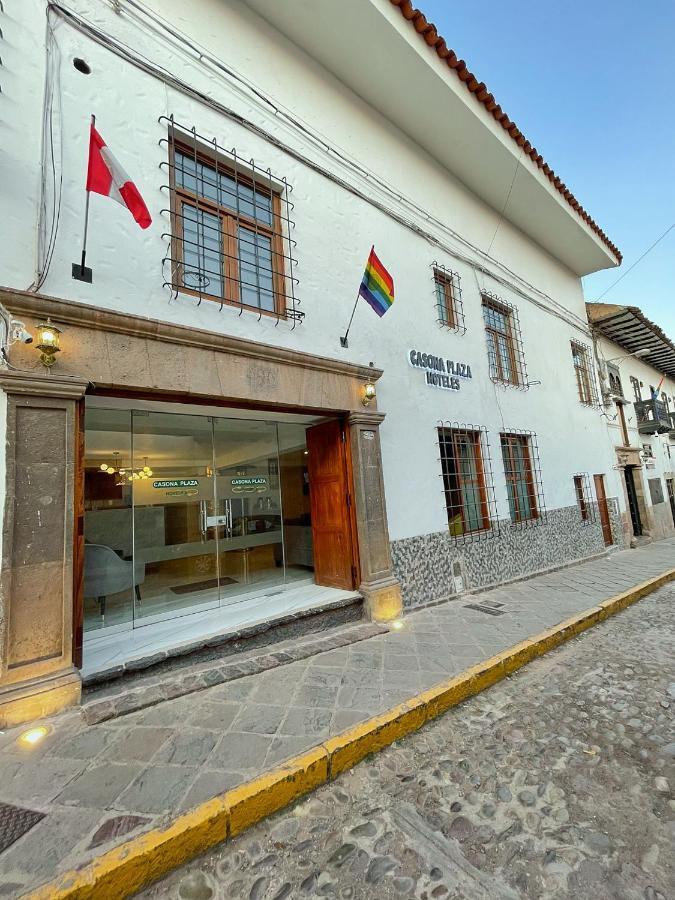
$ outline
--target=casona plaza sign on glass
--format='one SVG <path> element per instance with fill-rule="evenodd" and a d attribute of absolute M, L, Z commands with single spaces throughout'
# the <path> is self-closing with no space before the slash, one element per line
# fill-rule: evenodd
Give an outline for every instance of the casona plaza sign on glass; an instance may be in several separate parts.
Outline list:
<path fill-rule="evenodd" d="M 430 354 L 411 349 L 408 353 L 408 361 L 412 367 L 423 370 L 425 374 L 425 382 L 429 386 L 455 391 L 460 390 L 461 379 L 472 379 L 471 367 L 467 363 L 457 362 Z"/>

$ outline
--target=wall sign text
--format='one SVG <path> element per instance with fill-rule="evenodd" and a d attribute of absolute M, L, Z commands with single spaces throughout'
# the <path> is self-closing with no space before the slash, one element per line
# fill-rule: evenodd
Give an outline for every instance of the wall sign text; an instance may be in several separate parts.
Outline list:
<path fill-rule="evenodd" d="M 456 391 L 460 390 L 461 379 L 472 379 L 471 365 L 461 362 L 453 361 L 446 358 L 412 349 L 408 353 L 408 360 L 411 366 L 423 370 L 425 375 L 425 383 L 430 386 Z"/>

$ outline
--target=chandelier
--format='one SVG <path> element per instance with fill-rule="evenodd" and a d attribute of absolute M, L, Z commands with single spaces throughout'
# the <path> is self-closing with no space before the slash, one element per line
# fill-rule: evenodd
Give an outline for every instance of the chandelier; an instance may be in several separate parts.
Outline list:
<path fill-rule="evenodd" d="M 148 464 L 148 458 L 144 456 L 144 466 L 135 468 L 131 466 L 126 466 L 120 465 L 120 453 L 117 451 L 113 451 L 113 464 L 110 465 L 104 462 L 100 466 L 100 471 L 112 476 L 117 475 L 118 477 L 116 484 L 121 485 L 138 480 L 142 480 L 150 478 L 154 473 Z"/>

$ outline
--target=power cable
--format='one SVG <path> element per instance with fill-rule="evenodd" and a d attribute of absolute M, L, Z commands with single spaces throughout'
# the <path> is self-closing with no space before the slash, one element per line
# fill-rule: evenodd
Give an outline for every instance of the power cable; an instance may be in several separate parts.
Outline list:
<path fill-rule="evenodd" d="M 670 225 L 644 253 L 617 279 L 599 296 L 595 302 L 599 302 L 615 286 L 633 270 L 658 244 L 662 240 L 675 228 L 675 222 Z"/>

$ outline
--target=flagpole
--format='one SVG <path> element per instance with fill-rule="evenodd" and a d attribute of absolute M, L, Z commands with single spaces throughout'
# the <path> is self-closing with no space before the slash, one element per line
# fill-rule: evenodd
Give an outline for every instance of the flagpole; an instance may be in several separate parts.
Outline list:
<path fill-rule="evenodd" d="M 340 337 L 340 343 L 343 348 L 348 348 L 348 336 L 355 313 L 360 295 L 361 284 L 357 293 L 356 299 L 346 331 L 344 335 Z M 372 255 L 374 249 L 374 243 L 371 247 L 370 253 Z M 369 259 L 370 260 L 370 254 Z"/>
<path fill-rule="evenodd" d="M 345 335 L 340 337 L 340 343 L 343 348 L 348 348 L 348 336 L 355 313 L 360 295 L 360 288 L 357 294 L 356 299 L 348 325 L 346 330 Z"/>
<path fill-rule="evenodd" d="M 80 264 L 72 263 L 72 278 L 83 281 L 88 283 L 92 283 L 92 270 L 85 266 L 89 211 L 90 192 L 86 186 L 85 190 L 86 196 L 85 208 L 83 241 Z M 91 114 L 91 127 L 95 127 L 95 115 Z"/>

